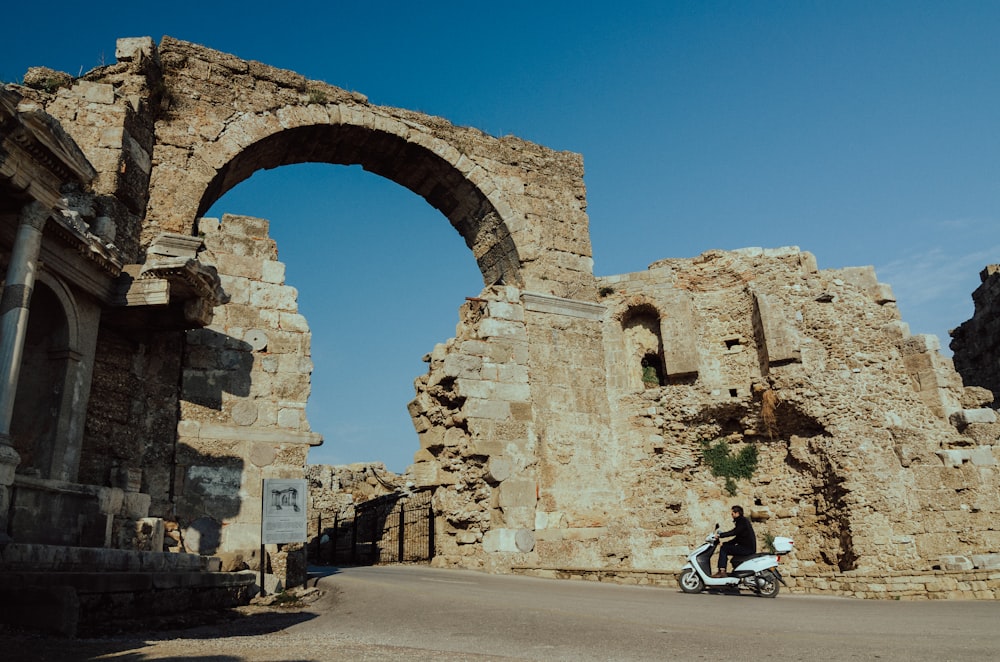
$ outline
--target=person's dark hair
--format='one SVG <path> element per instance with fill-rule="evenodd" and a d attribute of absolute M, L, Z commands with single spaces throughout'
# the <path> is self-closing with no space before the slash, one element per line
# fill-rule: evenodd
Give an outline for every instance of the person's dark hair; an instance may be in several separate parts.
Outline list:
<path fill-rule="evenodd" d="M 742 507 L 738 505 L 733 505 L 735 506 L 732 506 L 731 510 L 737 512 L 740 516 L 744 516 L 744 511 Z"/>

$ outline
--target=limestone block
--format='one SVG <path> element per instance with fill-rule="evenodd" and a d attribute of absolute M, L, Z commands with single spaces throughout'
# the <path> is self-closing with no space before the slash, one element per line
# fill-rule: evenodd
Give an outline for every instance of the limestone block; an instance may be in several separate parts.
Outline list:
<path fill-rule="evenodd" d="M 974 569 L 974 564 L 970 559 L 964 556 L 956 555 L 946 555 L 939 558 L 942 569 L 949 571 L 965 571 Z"/>
<path fill-rule="evenodd" d="M 140 492 L 124 492 L 123 497 L 122 514 L 129 519 L 139 519 L 146 518 L 149 514 L 149 510 L 151 502 L 151 496 Z"/>
<path fill-rule="evenodd" d="M 525 328 L 523 323 L 506 320 L 491 318 L 486 318 L 480 323 L 478 329 L 478 334 L 480 338 L 506 337 L 521 338 L 526 336 Z"/>
<path fill-rule="evenodd" d="M 479 541 L 479 535 L 477 531 L 461 530 L 456 534 L 456 542 L 460 545 L 473 544 Z"/>
<path fill-rule="evenodd" d="M 517 529 L 506 528 L 502 529 L 492 529 L 483 535 L 483 550 L 488 553 L 505 552 L 526 553 L 534 550 L 535 540 L 534 532 L 527 529 Z"/>
<path fill-rule="evenodd" d="M 971 424 L 978 423 L 982 423 L 991 424 L 997 422 L 997 416 L 995 410 L 986 408 L 979 409 L 962 409 L 954 412 L 948 417 L 951 424 L 957 428 L 962 429 Z"/>
<path fill-rule="evenodd" d="M 487 463 L 485 477 L 488 482 L 499 483 L 509 478 L 513 471 L 513 463 L 510 459 L 503 457 L 494 457 L 489 458 Z"/>
<path fill-rule="evenodd" d="M 448 472 L 444 471 L 436 461 L 429 461 L 427 462 L 418 462 L 410 467 L 409 472 L 416 487 L 427 487 L 451 484 L 455 483 L 455 477 Z"/>
<path fill-rule="evenodd" d="M 470 444 L 470 454 L 481 456 L 498 456 L 504 454 L 507 448 L 507 442 L 493 439 L 477 439 Z"/>
<path fill-rule="evenodd" d="M 257 550 L 260 546 L 260 536 L 259 507 L 257 514 L 258 521 L 254 522 L 228 522 L 224 528 L 222 534 L 222 549 L 231 550 Z"/>
<path fill-rule="evenodd" d="M 489 316 L 494 318 L 519 322 L 523 322 L 524 318 L 524 310 L 522 306 L 496 301 L 492 301 L 488 303 Z"/>
<path fill-rule="evenodd" d="M 970 555 L 969 557 L 975 568 L 985 570 L 1000 570 L 1000 554 L 994 553 L 990 554 L 978 554 Z"/>
<path fill-rule="evenodd" d="M 256 402 L 251 400 L 242 400 L 234 405 L 231 411 L 231 417 L 236 424 L 244 426 L 248 426 L 257 421 L 258 415 L 258 408 Z"/>
<path fill-rule="evenodd" d="M 262 467 L 269 466 L 274 463 L 277 455 L 275 448 L 271 445 L 262 443 L 251 444 L 249 459 L 256 467 Z"/>
<path fill-rule="evenodd" d="M 98 509 L 102 514 L 115 515 L 121 511 L 124 502 L 125 492 L 119 488 L 113 488 L 101 487 L 97 493 L 97 503 Z M 143 512 L 143 517 L 147 514 Z"/>
<path fill-rule="evenodd" d="M 968 457 L 968 452 L 960 449 L 943 449 L 935 452 L 940 457 L 946 467 L 959 467 Z"/>
<path fill-rule="evenodd" d="M 464 378 L 474 378 L 478 377 L 482 366 L 482 358 L 478 356 L 473 356 L 458 354 L 449 354 L 444 358 L 443 369 L 443 375 L 447 377 Z"/>
<path fill-rule="evenodd" d="M 285 279 L 286 265 L 281 262 L 268 260 L 262 263 L 261 270 L 261 278 L 265 283 L 279 284 L 283 284 Z"/>
<path fill-rule="evenodd" d="M 505 363 L 497 365 L 498 373 L 497 380 L 501 382 L 515 384 L 528 383 L 529 375 L 528 367 L 526 365 L 513 363 Z"/>
<path fill-rule="evenodd" d="M 961 399 L 962 407 L 968 409 L 977 409 L 986 407 L 992 403 L 994 399 L 993 393 L 988 389 L 976 386 L 965 386 L 962 392 Z"/>
<path fill-rule="evenodd" d="M 512 402 L 522 402 L 530 400 L 530 388 L 527 383 L 507 384 L 483 380 L 458 379 L 458 392 L 465 397 L 487 400 L 497 399 Z"/>
<path fill-rule="evenodd" d="M 696 344 L 698 332 L 690 300 L 686 297 L 679 297 L 672 301 L 666 315 L 662 316 L 660 322 L 660 329 L 663 345 L 663 355 L 666 372 L 671 376 L 678 376 L 696 374 L 700 368 L 700 357 Z"/>
<path fill-rule="evenodd" d="M 978 466 L 996 466 L 998 463 L 993 451 L 993 446 L 982 445 L 970 450 L 969 455 L 969 460 L 971 464 Z"/>
<path fill-rule="evenodd" d="M 588 540 L 597 540 L 607 534 L 607 527 L 573 527 L 571 528 L 562 529 L 562 538 L 565 540 L 583 541 Z"/>
<path fill-rule="evenodd" d="M 460 351 L 464 354 L 476 356 L 486 356 L 490 353 L 491 344 L 483 340 L 476 339 L 463 341 L 460 346 Z M 435 346 L 435 352 L 438 347 L 444 347 L 443 345 L 439 344 Z"/>
<path fill-rule="evenodd" d="M 524 553 L 530 552 L 534 549 L 535 543 L 535 537 L 533 531 L 526 529 L 519 529 L 515 534 L 515 546 L 518 551 Z"/>
<path fill-rule="evenodd" d="M 519 507 L 529 507 L 534 508 L 537 500 L 537 495 L 536 484 L 534 480 L 526 479 L 508 479 L 501 484 L 499 488 L 499 504 L 502 508 Z"/>
<path fill-rule="evenodd" d="M 114 89 L 113 85 L 106 83 L 97 83 L 80 80 L 73 86 L 72 91 L 78 96 L 91 103 L 105 104 L 109 105 L 114 103 Z"/>
<path fill-rule="evenodd" d="M 140 60 L 144 57 L 152 57 L 155 47 L 152 38 L 148 37 L 137 37 L 133 38 L 117 38 L 116 45 L 115 57 L 118 62 L 128 62 Z"/>
<path fill-rule="evenodd" d="M 506 420 L 510 418 L 511 414 L 511 407 L 509 402 L 505 401 L 486 400 L 477 398 L 470 398 L 466 401 L 464 409 L 465 413 L 468 418 L 479 418 L 495 420 Z"/>
<path fill-rule="evenodd" d="M 762 293 L 754 292 L 753 322 L 755 331 L 755 335 L 759 344 L 758 352 L 762 354 L 761 364 L 764 370 L 768 365 L 801 361 L 801 351 L 798 337 L 794 330 L 787 321 L 787 317 L 783 316 L 778 304 Z"/>
<path fill-rule="evenodd" d="M 213 252 L 214 264 L 220 273 L 226 276 L 248 279 L 247 288 L 249 299 L 249 281 L 255 281 L 261 278 L 262 268 L 262 264 L 260 258 L 245 256 L 235 255 L 227 253 Z"/>
<path fill-rule="evenodd" d="M 468 435 L 460 428 L 456 427 L 446 428 L 444 436 L 444 446 L 449 447 L 462 447 L 468 445 Z"/>
<path fill-rule="evenodd" d="M 266 308 L 294 312 L 297 307 L 297 289 L 290 286 L 259 282 L 252 282 L 250 290 L 250 304 L 259 308 Z"/>
<path fill-rule="evenodd" d="M 293 429 L 298 429 L 302 427 L 303 411 L 299 409 L 291 408 L 279 408 L 277 418 L 277 425 L 282 428 Z"/>
<path fill-rule="evenodd" d="M 415 464 L 423 462 L 432 461 L 435 459 L 435 456 L 429 451 L 425 449 L 421 448 L 414 453 L 412 462 Z"/>
<path fill-rule="evenodd" d="M 441 426 L 434 426 L 419 434 L 418 436 L 420 443 L 421 449 L 433 449 L 443 447 L 446 429 Z"/>
<path fill-rule="evenodd" d="M 284 373 L 284 376 L 293 375 L 310 375 L 313 371 L 314 365 L 310 357 L 291 354 L 278 356 L 278 369 L 279 373 Z"/>
<path fill-rule="evenodd" d="M 297 313 L 281 312 L 279 315 L 279 327 L 283 330 L 289 331 L 308 332 L 309 328 L 306 318 L 302 315 Z"/>

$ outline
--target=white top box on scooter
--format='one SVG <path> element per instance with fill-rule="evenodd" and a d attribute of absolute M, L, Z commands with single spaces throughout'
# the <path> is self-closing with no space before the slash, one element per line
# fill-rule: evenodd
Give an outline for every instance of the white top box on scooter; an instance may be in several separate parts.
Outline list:
<path fill-rule="evenodd" d="M 791 552 L 793 547 L 793 543 L 792 539 L 786 537 L 776 536 L 773 540 L 773 547 L 776 554 L 787 554 Z"/>

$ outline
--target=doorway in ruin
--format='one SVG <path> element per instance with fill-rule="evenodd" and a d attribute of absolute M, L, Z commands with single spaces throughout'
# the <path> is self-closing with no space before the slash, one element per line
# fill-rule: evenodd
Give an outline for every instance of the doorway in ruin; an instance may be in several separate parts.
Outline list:
<path fill-rule="evenodd" d="M 286 266 L 285 283 L 298 290 L 299 311 L 308 321 L 312 335 L 312 389 L 306 413 L 312 429 L 325 437 L 324 445 L 309 450 L 309 464 L 346 464 L 356 462 L 384 462 L 389 471 L 403 473 L 420 447 L 406 405 L 414 396 L 413 380 L 427 370 L 422 357 L 454 334 L 460 303 L 480 292 L 484 279 L 461 237 L 440 212 L 405 187 L 355 166 L 309 163 L 262 170 L 229 191 L 206 212 L 204 217 L 221 218 L 224 213 L 251 215 L 269 221 L 269 235 L 277 244 L 278 260 Z"/>

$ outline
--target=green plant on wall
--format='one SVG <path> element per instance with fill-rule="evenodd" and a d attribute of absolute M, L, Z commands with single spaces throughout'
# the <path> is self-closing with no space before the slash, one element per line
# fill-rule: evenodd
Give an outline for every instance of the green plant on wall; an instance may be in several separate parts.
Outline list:
<path fill-rule="evenodd" d="M 731 451 L 729 443 L 724 439 L 713 442 L 706 440 L 701 441 L 703 459 L 715 477 L 725 478 L 725 491 L 730 497 L 737 493 L 737 479 L 749 480 L 758 466 L 758 452 L 755 444 L 748 444 L 742 448 L 735 454 Z"/>
<path fill-rule="evenodd" d="M 763 550 L 768 553 L 776 553 L 774 545 L 775 538 L 774 534 L 769 531 L 764 531 L 762 535 L 763 539 Z"/>
<path fill-rule="evenodd" d="M 320 88 L 310 88 L 308 91 L 308 95 L 307 104 L 322 104 L 327 103 L 328 99 L 326 91 Z"/>

